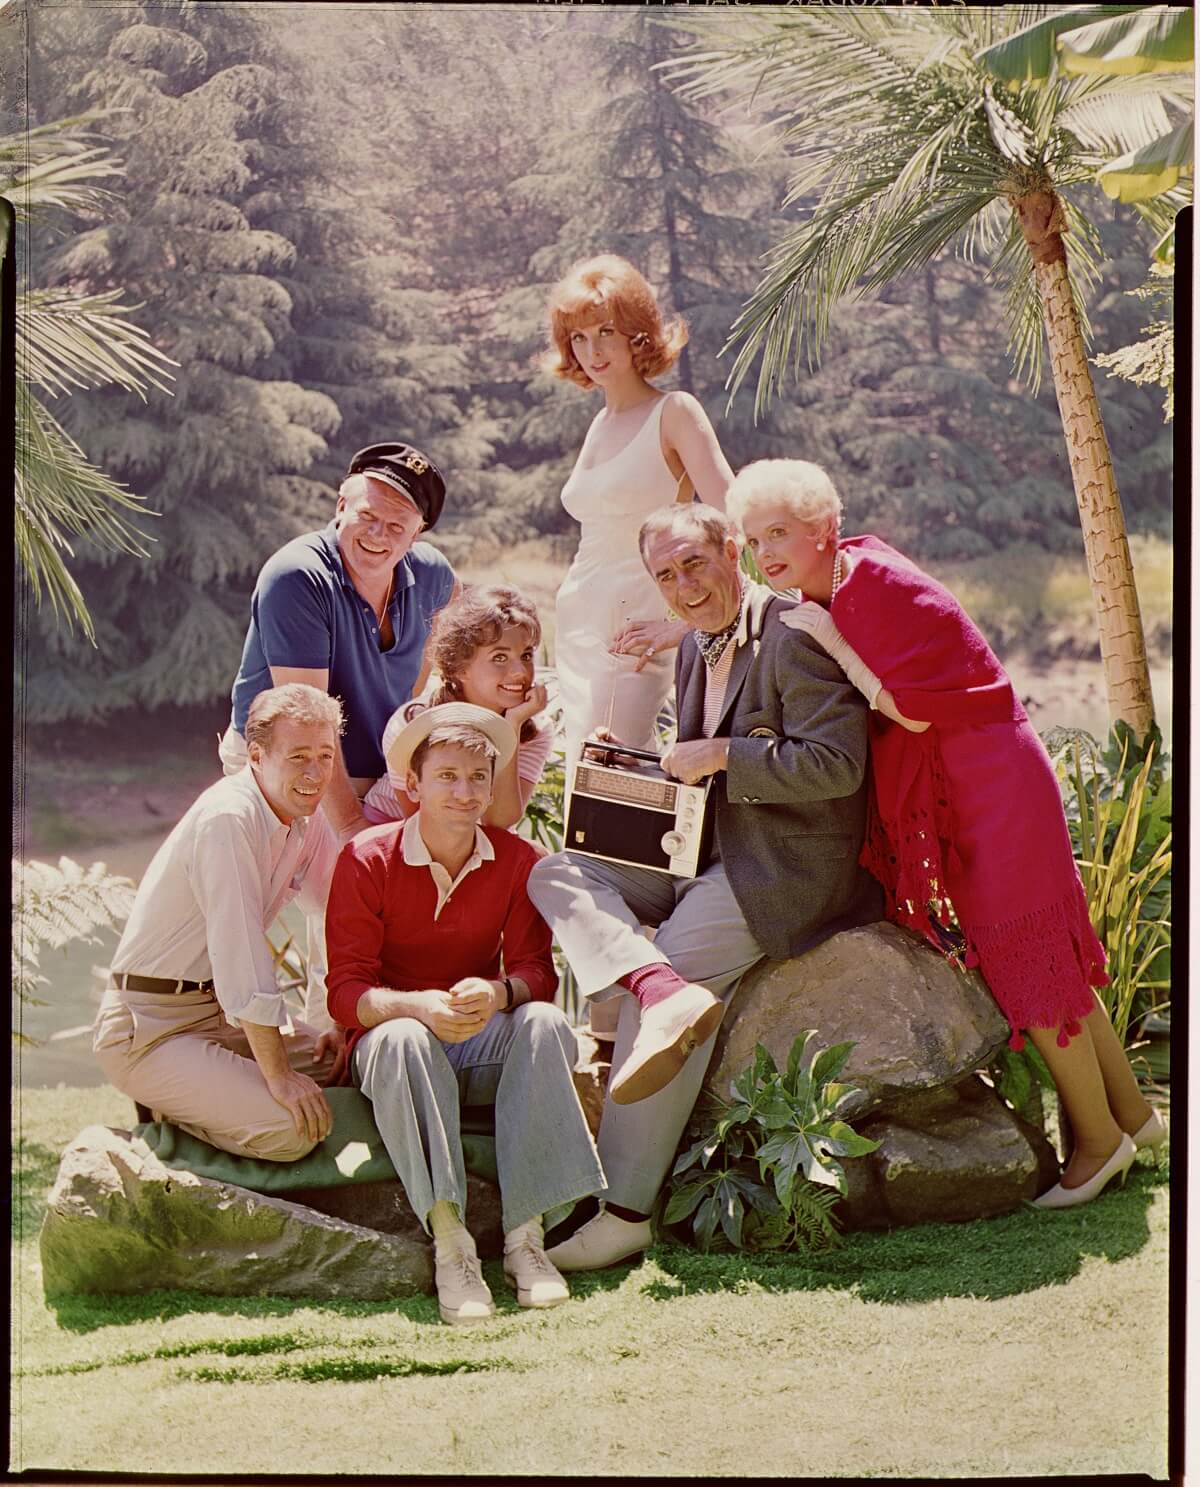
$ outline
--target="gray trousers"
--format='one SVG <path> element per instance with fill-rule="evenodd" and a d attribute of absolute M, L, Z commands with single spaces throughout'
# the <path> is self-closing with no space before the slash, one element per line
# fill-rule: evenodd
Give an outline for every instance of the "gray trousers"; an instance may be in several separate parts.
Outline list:
<path fill-rule="evenodd" d="M 392 1018 L 372 1028 L 355 1044 L 353 1069 L 363 1093 L 371 1100 L 375 1122 L 413 1210 L 427 1229 L 429 1208 L 437 1201 L 451 1201 L 464 1216 L 467 1190 L 460 1131 L 460 1104 L 495 1106 L 496 1158 L 505 1233 L 533 1218 L 605 1189 L 605 1177 L 571 1077 L 577 1054 L 575 1035 L 561 1010 L 548 1002 L 532 1002 L 493 1016 L 481 1032 L 459 1044 L 444 1043 L 415 1018 Z"/>
<path fill-rule="evenodd" d="M 603 1001 L 618 993 L 621 1009 L 610 1074 L 615 1076 L 628 1055 L 640 1023 L 640 1005 L 614 982 L 639 966 L 667 962 L 683 979 L 701 984 L 728 1003 L 743 973 L 764 956 L 745 923 L 719 860 L 694 879 L 675 878 L 667 874 L 561 852 L 534 865 L 528 884 L 529 897 L 552 928 L 585 996 Z M 668 1171 L 702 1083 L 715 1043 L 715 1033 L 660 1093 L 631 1105 L 605 1104 L 597 1143 L 611 1201 L 639 1212 L 649 1212 Z M 653 944 L 640 932 L 643 923 L 658 927 Z"/>

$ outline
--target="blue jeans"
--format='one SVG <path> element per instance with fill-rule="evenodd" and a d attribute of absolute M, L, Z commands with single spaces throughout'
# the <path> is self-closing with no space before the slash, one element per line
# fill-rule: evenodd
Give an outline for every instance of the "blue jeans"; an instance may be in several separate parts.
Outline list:
<path fill-rule="evenodd" d="M 459 1104 L 495 1106 L 496 1157 L 505 1232 L 563 1205 L 606 1190 L 605 1176 L 571 1077 L 577 1054 L 575 1036 L 561 1010 L 547 1002 L 532 1002 L 493 1016 L 481 1032 L 459 1044 L 444 1043 L 415 1018 L 393 1018 L 372 1028 L 355 1044 L 354 1073 L 364 1094 L 371 1100 L 376 1124 L 414 1212 L 428 1230 L 428 1213 L 435 1201 L 451 1201 L 465 1214 L 466 1178 L 460 1135 Z"/>

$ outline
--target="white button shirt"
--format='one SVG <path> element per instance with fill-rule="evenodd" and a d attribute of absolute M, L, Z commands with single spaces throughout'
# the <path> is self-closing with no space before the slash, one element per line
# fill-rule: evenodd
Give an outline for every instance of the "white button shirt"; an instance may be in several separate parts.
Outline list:
<path fill-rule="evenodd" d="M 111 963 L 111 971 L 172 979 L 213 980 L 216 998 L 232 1025 L 243 1021 L 289 1029 L 292 1023 L 278 984 L 266 932 L 285 905 L 298 897 L 306 913 L 323 911 L 340 843 L 323 815 L 282 823 L 264 797 L 250 766 L 204 790 L 158 850 L 141 880 L 132 910 Z"/>

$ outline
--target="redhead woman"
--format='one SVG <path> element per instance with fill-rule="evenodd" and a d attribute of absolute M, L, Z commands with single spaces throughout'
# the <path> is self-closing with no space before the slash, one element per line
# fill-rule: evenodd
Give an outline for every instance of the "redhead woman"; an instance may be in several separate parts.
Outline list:
<path fill-rule="evenodd" d="M 698 499 L 721 510 L 732 475 L 707 416 L 694 396 L 680 391 L 665 393 L 651 384 L 674 364 L 688 337 L 682 320 L 664 321 L 651 286 L 628 261 L 608 253 L 576 263 L 552 292 L 548 306 L 552 347 L 544 363 L 558 375 L 603 399 L 561 496 L 564 507 L 581 526 L 579 547 L 557 597 L 555 651 L 569 762 L 576 759 L 581 742 L 599 726 L 633 747 L 652 746 L 655 720 L 673 682 L 675 650 L 688 627 L 671 619 L 637 552 L 637 533 L 647 514 L 671 502 Z"/>
<path fill-rule="evenodd" d="M 1085 1203 L 1126 1172 L 1138 1148 L 1161 1145 L 1167 1128 L 1142 1095 L 1111 1023 L 1093 988 L 1107 983 L 1104 950 L 1092 930 L 1052 764 L 996 656 L 952 594 L 900 553 L 872 535 L 840 538 L 841 501 L 827 474 L 817 465 L 795 460 L 762 460 L 741 471 L 729 492 L 729 509 L 761 571 L 776 590 L 796 590 L 804 597 L 785 621 L 814 635 L 871 702 L 872 806 L 863 861 L 886 889 L 889 917 L 921 930 L 937 943 L 939 922 L 952 907 L 967 945 L 966 964 L 977 965 L 1014 1032 L 1009 1046 L 1020 1048 L 1025 1031 L 1047 1063 L 1069 1116 L 1075 1143 L 1058 1184 L 1035 1201 L 1051 1209 Z"/>
<path fill-rule="evenodd" d="M 386 724 L 381 744 L 386 758 L 394 740 L 412 718 L 429 707 L 448 702 L 466 702 L 504 716 L 517 733 L 520 742 L 516 753 L 496 774 L 492 800 L 482 822 L 508 829 L 520 820 L 545 766 L 553 741 L 552 728 L 534 721 L 547 704 L 546 688 L 534 682 L 536 653 L 542 631 L 534 604 L 514 589 L 505 586 L 469 587 L 436 616 L 431 639 L 431 659 L 441 684 L 428 700 L 413 700 L 397 709 Z M 404 781 L 388 774 L 374 785 L 363 801 L 364 813 L 373 824 L 412 815 L 417 806 L 404 791 Z"/>

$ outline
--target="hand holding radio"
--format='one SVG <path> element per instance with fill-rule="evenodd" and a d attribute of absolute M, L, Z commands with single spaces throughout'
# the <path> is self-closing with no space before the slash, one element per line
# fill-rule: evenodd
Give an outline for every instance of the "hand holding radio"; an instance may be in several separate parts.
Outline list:
<path fill-rule="evenodd" d="M 728 738 L 703 738 L 674 744 L 663 757 L 662 766 L 665 772 L 689 785 L 694 785 L 708 777 L 714 775 L 727 767 L 729 743 Z"/>

